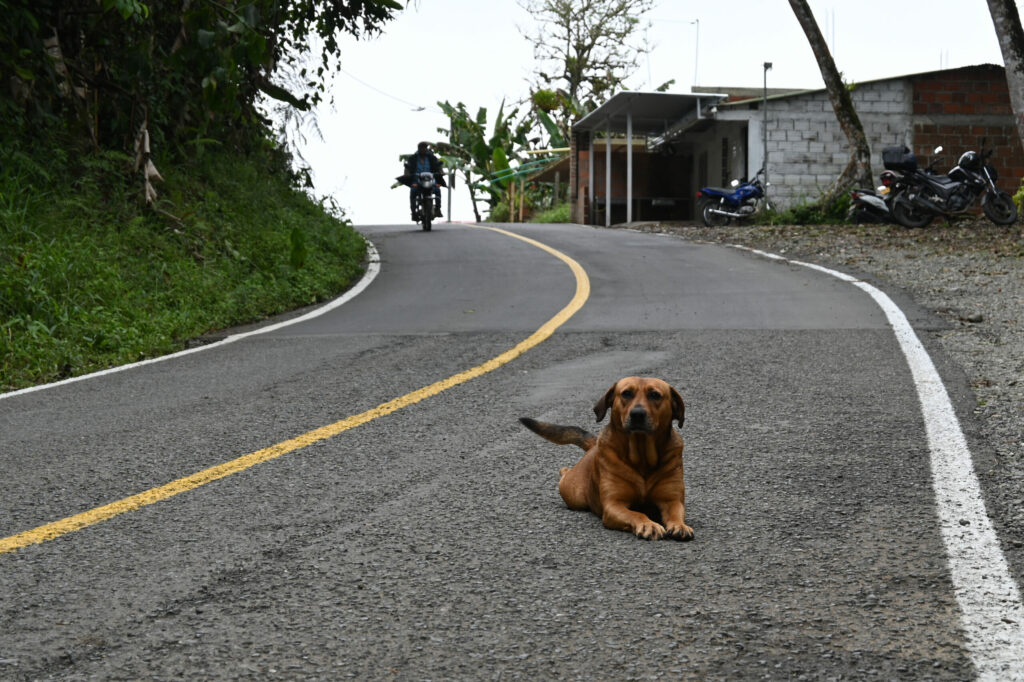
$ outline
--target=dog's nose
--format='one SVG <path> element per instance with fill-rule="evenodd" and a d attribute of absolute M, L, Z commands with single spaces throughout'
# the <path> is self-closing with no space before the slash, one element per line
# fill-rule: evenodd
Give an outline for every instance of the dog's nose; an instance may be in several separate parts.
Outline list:
<path fill-rule="evenodd" d="M 645 426 L 647 422 L 647 413 L 643 408 L 637 407 L 631 410 L 629 414 L 630 426 L 639 427 Z"/>

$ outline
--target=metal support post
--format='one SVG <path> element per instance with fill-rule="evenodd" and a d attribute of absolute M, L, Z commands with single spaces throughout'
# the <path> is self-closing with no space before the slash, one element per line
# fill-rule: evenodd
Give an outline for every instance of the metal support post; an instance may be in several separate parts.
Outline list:
<path fill-rule="evenodd" d="M 605 226 L 610 228 L 611 222 L 611 124 L 609 119 L 606 123 L 606 144 L 605 161 L 606 165 L 605 172 Z"/>

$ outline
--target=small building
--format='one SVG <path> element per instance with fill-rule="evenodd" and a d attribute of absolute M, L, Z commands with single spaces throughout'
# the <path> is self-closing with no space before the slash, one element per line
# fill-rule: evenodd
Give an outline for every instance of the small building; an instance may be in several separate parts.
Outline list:
<path fill-rule="evenodd" d="M 569 161 L 569 178 L 574 221 L 586 224 L 609 224 L 641 220 L 694 220 L 698 188 L 710 185 L 727 186 L 731 179 L 750 177 L 762 167 L 765 147 L 768 153 L 769 197 L 781 208 L 815 200 L 849 163 L 849 145 L 837 121 L 826 90 L 771 90 L 715 88 L 696 88 L 689 94 L 620 92 L 574 124 Z M 945 147 L 937 167 L 947 171 L 966 150 L 994 147 L 992 161 L 999 175 L 999 186 L 1014 194 L 1024 176 L 1024 154 L 1014 121 L 1003 66 L 986 64 L 889 78 L 850 85 L 853 101 L 870 144 L 874 176 L 882 171 L 881 151 L 885 146 L 906 145 L 926 163 L 937 145 Z"/>

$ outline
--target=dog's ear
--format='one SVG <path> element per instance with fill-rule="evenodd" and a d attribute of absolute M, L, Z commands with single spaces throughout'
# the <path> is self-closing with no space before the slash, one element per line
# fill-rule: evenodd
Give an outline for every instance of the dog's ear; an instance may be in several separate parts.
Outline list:
<path fill-rule="evenodd" d="M 601 423 L 607 411 L 612 405 L 614 401 L 616 388 L 618 382 L 615 382 L 602 398 L 598 400 L 593 409 L 596 416 L 596 421 Z"/>
<path fill-rule="evenodd" d="M 680 427 L 683 425 L 685 416 L 685 405 L 683 399 L 676 389 L 670 386 L 670 394 L 671 398 L 673 419 L 677 421 Z"/>

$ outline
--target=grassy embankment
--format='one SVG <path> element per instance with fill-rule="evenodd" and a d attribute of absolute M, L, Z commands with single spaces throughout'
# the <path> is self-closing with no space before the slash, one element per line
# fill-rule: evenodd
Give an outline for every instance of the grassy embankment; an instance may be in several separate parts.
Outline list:
<path fill-rule="evenodd" d="M 130 172 L 131 159 L 118 153 L 83 155 L 0 144 L 0 393 L 183 349 L 188 340 L 210 331 L 247 322 L 332 297 L 361 275 L 366 242 L 339 215 L 297 190 L 285 156 L 269 149 L 244 158 L 214 149 L 187 163 L 158 166 L 166 181 L 159 184 L 161 214 L 143 206 L 139 176 Z"/>

